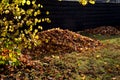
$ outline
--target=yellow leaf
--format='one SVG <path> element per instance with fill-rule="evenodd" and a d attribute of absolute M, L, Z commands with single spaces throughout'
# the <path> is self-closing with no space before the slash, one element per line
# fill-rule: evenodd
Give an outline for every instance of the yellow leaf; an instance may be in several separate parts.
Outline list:
<path fill-rule="evenodd" d="M 13 57 L 12 53 L 9 53 L 9 57 L 12 58 Z"/>
<path fill-rule="evenodd" d="M 2 56 L 2 60 L 6 60 L 6 57 L 4 56 Z"/>
<path fill-rule="evenodd" d="M 34 32 L 37 33 L 38 31 L 38 29 L 35 29 Z"/>
<path fill-rule="evenodd" d="M 45 42 L 48 43 L 49 41 L 50 40 L 46 39 Z"/>
<path fill-rule="evenodd" d="M 36 34 L 35 39 L 39 39 L 39 36 L 37 35 Z"/>
<path fill-rule="evenodd" d="M 26 1 L 26 4 L 29 5 L 32 3 L 30 1 Z"/>
<path fill-rule="evenodd" d="M 79 0 L 79 4 L 80 2 L 84 7 L 86 5 L 88 1 L 86 0 Z"/>
<path fill-rule="evenodd" d="M 38 7 L 42 6 L 40 5 L 42 4 L 38 4 Z"/>
<path fill-rule="evenodd" d="M 38 22 L 39 24 L 41 21 L 41 19 L 39 19 Z"/>
<path fill-rule="evenodd" d="M 32 1 L 32 4 L 35 4 L 35 1 Z"/>
<path fill-rule="evenodd" d="M 37 17 L 36 19 L 35 17 L 35 23 L 39 22 L 38 21 Z"/>
<path fill-rule="evenodd" d="M 26 0 L 22 0 L 22 4 L 23 6 L 26 2 Z"/>
<path fill-rule="evenodd" d="M 49 18 L 45 18 L 46 22 L 47 21 L 51 20 Z"/>
<path fill-rule="evenodd" d="M 9 14 L 9 10 L 7 10 L 6 9 L 5 14 Z"/>
<path fill-rule="evenodd" d="M 95 1 L 93 0 L 89 0 L 89 3 L 94 4 L 95 4 Z"/>
<path fill-rule="evenodd" d="M 43 22 L 46 20 L 43 18 L 42 21 Z"/>
<path fill-rule="evenodd" d="M 32 31 L 33 30 L 33 26 L 31 24 L 29 30 Z"/>
<path fill-rule="evenodd" d="M 37 16 L 37 12 L 34 12 L 34 16 Z"/>
<path fill-rule="evenodd" d="M 41 11 L 39 10 L 37 10 L 37 14 L 41 14 Z"/>
<path fill-rule="evenodd" d="M 51 23 L 51 20 L 46 21 L 49 23 Z"/>
<path fill-rule="evenodd" d="M 46 11 L 46 14 L 49 15 L 49 11 Z"/>
<path fill-rule="evenodd" d="M 43 29 L 42 26 L 37 26 L 39 27 L 37 28 L 42 30 Z"/>
<path fill-rule="evenodd" d="M 82 4 L 84 7 L 87 3 L 87 1 L 85 0 L 83 0 L 82 3 Z"/>
<path fill-rule="evenodd" d="M 96 57 L 98 58 L 102 56 L 98 55 Z"/>
<path fill-rule="evenodd" d="M 43 8 L 43 5 L 41 5 L 41 8 Z"/>
<path fill-rule="evenodd" d="M 16 62 L 18 60 L 15 58 L 11 58 L 12 62 Z"/>

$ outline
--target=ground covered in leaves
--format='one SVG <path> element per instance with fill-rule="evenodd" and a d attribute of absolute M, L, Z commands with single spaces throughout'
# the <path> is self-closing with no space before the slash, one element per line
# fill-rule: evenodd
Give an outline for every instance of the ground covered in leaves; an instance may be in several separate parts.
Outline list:
<path fill-rule="evenodd" d="M 76 33 L 68 30 L 56 29 L 52 29 L 50 30 L 44 31 L 39 34 L 40 35 L 41 45 L 32 48 L 32 50 L 27 49 L 23 49 L 23 55 L 21 55 L 20 60 L 24 63 L 19 66 L 15 67 L 9 66 L 0 66 L 0 79 L 7 80 L 17 80 L 15 79 L 24 80 L 119 80 L 120 78 L 120 35 L 109 35 L 93 34 L 85 32 L 80 32 Z M 95 49 L 98 48 L 100 49 Z"/>
<path fill-rule="evenodd" d="M 83 31 L 85 32 L 95 34 L 109 35 L 120 35 L 120 27 L 118 26 L 113 26 L 115 27 L 111 26 L 102 26 L 92 29 L 87 29 Z"/>

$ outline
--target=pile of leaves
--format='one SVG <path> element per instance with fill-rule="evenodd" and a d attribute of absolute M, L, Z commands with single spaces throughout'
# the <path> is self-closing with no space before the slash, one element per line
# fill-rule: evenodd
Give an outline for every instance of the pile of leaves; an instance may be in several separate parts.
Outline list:
<path fill-rule="evenodd" d="M 85 32 L 94 34 L 98 34 L 109 35 L 120 35 L 120 29 L 112 26 L 102 26 L 92 29 L 86 29 Z"/>
<path fill-rule="evenodd" d="M 102 42 L 101 44 L 98 40 L 94 40 L 90 38 L 86 37 L 71 31 L 67 30 L 65 30 L 57 28 L 52 28 L 54 29 L 48 29 L 50 30 L 43 31 L 38 34 L 39 35 L 39 39 L 41 44 L 40 45 L 36 47 L 32 47 L 30 50 L 26 49 L 23 49 L 22 52 L 25 53 L 30 53 L 35 56 L 35 54 L 37 58 L 38 56 L 39 55 L 43 54 L 45 55 L 54 54 L 58 53 L 56 54 L 62 54 L 74 52 L 80 52 L 88 50 L 94 49 L 100 46 L 102 46 Z"/>

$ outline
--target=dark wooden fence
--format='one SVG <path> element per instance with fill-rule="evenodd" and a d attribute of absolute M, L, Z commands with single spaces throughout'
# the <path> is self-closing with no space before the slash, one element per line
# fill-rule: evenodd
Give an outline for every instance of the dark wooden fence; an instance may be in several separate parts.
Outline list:
<path fill-rule="evenodd" d="M 50 15 L 49 16 L 52 21 L 52 23 L 48 25 L 45 26 L 46 30 L 47 29 L 55 27 L 60 27 L 65 29 L 68 28 L 66 29 L 77 30 L 81 30 L 89 28 L 93 28 L 101 26 L 108 26 L 106 25 L 117 26 L 115 25 L 119 26 L 120 24 L 120 4 L 108 3 L 97 3 L 94 5 L 89 4 L 85 6 L 80 5 L 78 2 L 71 2 L 65 1 L 61 2 L 53 1 L 48 0 L 50 1 L 43 1 L 42 4 L 43 4 L 45 9 L 49 11 L 50 11 Z"/>

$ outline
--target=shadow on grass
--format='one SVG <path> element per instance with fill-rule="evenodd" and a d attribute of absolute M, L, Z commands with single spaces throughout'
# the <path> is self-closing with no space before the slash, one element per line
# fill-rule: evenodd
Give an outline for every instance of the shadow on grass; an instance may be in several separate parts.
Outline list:
<path fill-rule="evenodd" d="M 120 45 L 120 35 L 107 35 L 97 34 L 93 34 L 82 32 L 77 32 L 80 34 L 84 36 L 86 36 L 96 40 L 99 40 L 104 43 L 113 43 L 119 45 Z"/>

